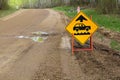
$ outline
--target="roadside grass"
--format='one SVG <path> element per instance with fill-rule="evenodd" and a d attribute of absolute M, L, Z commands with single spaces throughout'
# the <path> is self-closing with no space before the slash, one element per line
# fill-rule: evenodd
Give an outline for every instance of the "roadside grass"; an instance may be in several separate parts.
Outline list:
<path fill-rule="evenodd" d="M 53 9 L 55 10 L 64 12 L 65 14 L 66 15 L 71 18 L 73 18 L 77 13 L 74 7 L 68 6 L 63 6 L 59 7 L 54 7 Z"/>
<path fill-rule="evenodd" d="M 86 9 L 82 11 L 88 15 L 88 16 L 92 15 L 93 17 L 92 16 L 93 21 L 97 23 L 98 25 L 106 28 L 111 30 L 120 32 L 120 18 L 117 17 L 119 16 L 113 15 L 106 15 L 100 14 L 93 9 Z"/>
<path fill-rule="evenodd" d="M 109 45 L 112 49 L 120 51 L 120 43 L 117 41 L 113 39 L 110 39 L 110 44 Z M 106 37 L 98 32 L 96 32 L 96 33 L 97 39 L 98 37 L 101 41 L 105 41 L 104 40 Z M 109 40 L 108 41 L 109 43 Z"/>
<path fill-rule="evenodd" d="M 9 9 L 7 10 L 0 10 L 0 18 L 1 18 L 10 14 L 18 10 L 14 9 Z"/>
<path fill-rule="evenodd" d="M 114 49 L 120 51 L 120 46 L 119 42 L 118 42 L 115 40 L 111 40 L 111 43 L 110 44 L 112 49 Z"/>
<path fill-rule="evenodd" d="M 118 16 L 112 15 L 105 15 L 101 14 L 96 11 L 94 10 L 96 9 L 89 9 L 91 8 L 82 10 L 88 17 L 92 15 L 92 19 L 96 24 L 97 22 L 98 26 L 100 26 L 101 28 L 101 26 L 114 31 L 120 32 L 120 18 Z M 55 7 L 53 8 L 54 10 L 63 11 L 68 17 L 73 18 L 77 13 L 75 8 L 73 7 L 66 6 L 62 6 L 60 7 Z"/>

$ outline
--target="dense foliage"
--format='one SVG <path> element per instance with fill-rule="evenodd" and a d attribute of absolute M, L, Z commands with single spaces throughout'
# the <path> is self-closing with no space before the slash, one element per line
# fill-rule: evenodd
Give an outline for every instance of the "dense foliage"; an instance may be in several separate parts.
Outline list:
<path fill-rule="evenodd" d="M 8 9 L 9 8 L 8 4 L 8 0 L 0 0 L 0 9 Z"/>
<path fill-rule="evenodd" d="M 106 14 L 111 13 L 116 13 L 120 14 L 120 0 L 98 0 L 98 4 L 97 2 L 98 6 L 97 4 L 97 10 L 102 13 Z"/>
<path fill-rule="evenodd" d="M 17 9 L 22 8 L 42 8 L 51 7 L 65 5 L 75 6 L 75 7 L 79 5 L 80 6 L 86 6 L 95 8 L 100 12 L 105 14 L 112 13 L 116 13 L 114 14 L 119 13 L 120 13 L 120 0 L 0 0 L 0 9 L 7 9 L 9 4 L 10 7 L 12 7 Z"/>
<path fill-rule="evenodd" d="M 50 7 L 59 6 L 65 3 L 68 3 L 69 5 L 70 0 L 9 0 L 9 2 L 10 6 L 14 7 L 25 8 L 41 8 Z"/>

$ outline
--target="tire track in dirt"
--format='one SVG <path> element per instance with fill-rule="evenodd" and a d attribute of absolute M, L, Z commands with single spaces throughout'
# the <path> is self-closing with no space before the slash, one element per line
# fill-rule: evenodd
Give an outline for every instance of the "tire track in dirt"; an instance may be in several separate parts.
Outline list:
<path fill-rule="evenodd" d="M 113 32 L 108 30 L 104 28 L 101 28 L 96 32 L 101 35 L 99 36 L 99 38 L 97 34 L 93 35 L 93 37 L 94 41 L 93 39 L 94 46 L 93 44 L 94 50 L 92 51 L 77 51 L 75 52 L 75 56 L 79 64 L 79 68 L 81 68 L 77 70 L 80 70 L 85 76 L 85 80 L 120 80 L 120 51 L 117 51 L 111 48 L 110 45 L 110 41 L 111 41 L 110 39 L 116 40 L 116 41 L 120 42 L 120 33 L 118 32 Z M 85 48 L 89 46 L 89 42 L 84 46 L 83 46 L 79 44 L 77 43 L 79 42 L 75 42 L 75 46 L 73 47 L 78 48 L 82 48 L 86 47 Z M 69 20 L 68 21 L 69 23 Z M 104 36 L 101 36 L 102 35 Z M 106 39 L 103 39 L 104 38 Z"/>
<path fill-rule="evenodd" d="M 120 44 L 120 32 L 117 32 L 105 29 L 106 28 L 103 27 L 99 28 L 98 32 L 104 36 L 110 39 L 113 39 L 119 42 Z"/>

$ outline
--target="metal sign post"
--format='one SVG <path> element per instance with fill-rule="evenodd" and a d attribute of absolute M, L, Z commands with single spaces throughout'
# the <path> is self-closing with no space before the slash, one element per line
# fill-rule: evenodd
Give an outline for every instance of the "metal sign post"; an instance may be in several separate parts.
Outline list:
<path fill-rule="evenodd" d="M 92 51 L 93 49 L 93 48 L 92 35 L 90 37 L 90 48 L 81 48 L 83 49 L 79 48 L 74 48 L 74 43 L 75 39 L 74 41 L 75 37 L 74 39 L 74 34 L 72 34 L 72 44 L 71 42 L 72 46 L 72 55 L 74 55 L 74 51 L 82 51 L 80 50 L 88 51 Z M 90 16 L 91 21 L 92 20 L 92 16 Z"/>
<path fill-rule="evenodd" d="M 68 25 L 66 28 L 66 29 L 72 36 L 72 54 L 74 54 L 74 51 L 86 50 L 90 50 L 88 51 L 93 50 L 92 36 L 95 31 L 96 31 L 98 27 L 92 20 L 92 16 L 91 15 L 89 19 L 81 10 L 80 12 L 80 8 L 78 5 L 77 12 L 79 12 Z M 74 46 L 74 39 L 78 41 L 81 45 L 84 45 L 88 40 L 89 38 L 90 40 L 90 48 L 84 48 L 82 49 L 78 48 L 80 49 L 75 49 Z"/>

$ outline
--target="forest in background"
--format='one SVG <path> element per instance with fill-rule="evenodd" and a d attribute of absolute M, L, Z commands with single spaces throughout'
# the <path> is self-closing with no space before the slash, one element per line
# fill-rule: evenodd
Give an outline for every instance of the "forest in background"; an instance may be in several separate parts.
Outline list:
<path fill-rule="evenodd" d="M 109 14 L 113 13 L 116 14 L 120 14 L 120 0 L 0 0 L 0 7 L 1 11 L 2 9 L 17 8 L 15 9 L 25 8 L 45 8 L 59 6 L 67 6 L 65 5 L 73 6 L 75 7 L 79 5 L 79 6 L 84 7 L 84 6 L 88 7 L 97 8 L 95 9 L 101 13 L 106 14 L 110 13 Z"/>

